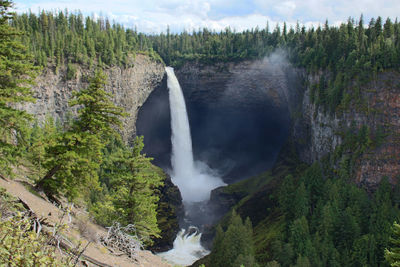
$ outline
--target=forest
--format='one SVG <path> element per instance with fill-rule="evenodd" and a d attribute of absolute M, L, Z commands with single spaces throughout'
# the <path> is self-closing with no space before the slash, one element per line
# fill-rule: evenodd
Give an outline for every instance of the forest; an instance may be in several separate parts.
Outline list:
<path fill-rule="evenodd" d="M 102 18 L 85 17 L 81 13 L 68 11 L 15 14 L 9 10 L 13 2 L 2 0 L 0 7 L 0 177 L 13 177 L 15 166 L 23 165 L 32 170 L 32 177 L 37 189 L 44 191 L 49 198 L 66 197 L 69 201 L 82 200 L 97 223 L 106 227 L 117 221 L 124 225 L 135 224 L 136 232 L 145 246 L 150 246 L 160 235 L 157 219 L 161 189 L 166 174 L 151 163 L 152 159 L 143 154 L 143 137 L 136 137 L 132 146 L 125 144 L 118 131 L 125 112 L 111 101 L 112 95 L 104 91 L 106 80 L 102 70 L 113 66 L 130 67 L 136 55 L 144 54 L 159 62 L 179 68 L 190 62 L 200 62 L 204 64 L 260 59 L 277 50 L 284 50 L 290 62 L 310 75 L 319 76 L 318 82 L 307 85 L 311 87 L 310 101 L 328 113 L 333 114 L 348 109 L 351 99 L 360 98 L 360 87 L 385 71 L 400 71 L 400 22 L 379 17 L 365 22 L 362 15 L 358 20 L 351 19 L 337 27 L 326 24 L 308 28 L 298 24 L 293 28 L 285 24 L 272 27 L 266 21 L 266 27 L 239 32 L 228 28 L 220 32 L 205 29 L 177 34 L 169 32 L 153 35 L 147 35 Z M 268 225 L 252 224 L 252 215 L 242 211 L 240 205 L 217 226 L 213 249 L 205 264 L 211 266 L 400 266 L 400 236 L 399 225 L 400 183 L 393 187 L 385 178 L 374 191 L 354 183 L 355 164 L 362 153 L 384 141 L 384 134 L 371 134 L 367 126 L 343 133 L 344 143 L 322 160 L 309 166 L 297 161 L 288 165 L 284 172 L 268 178 L 273 184 L 274 191 L 269 197 L 270 203 Z M 42 69 L 49 68 L 56 72 L 65 65 L 67 69 L 67 79 L 74 79 L 78 65 L 94 70 L 88 87 L 74 93 L 69 105 L 78 108 L 78 115 L 62 124 L 50 118 L 42 125 L 31 115 L 16 108 L 15 104 L 22 104 L 35 101 L 30 89 Z M 267 246 L 258 239 L 269 235 Z"/>

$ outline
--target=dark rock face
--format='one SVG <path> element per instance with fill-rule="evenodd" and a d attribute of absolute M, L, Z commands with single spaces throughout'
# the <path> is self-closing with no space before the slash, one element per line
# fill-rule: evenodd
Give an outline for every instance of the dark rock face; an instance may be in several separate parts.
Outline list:
<path fill-rule="evenodd" d="M 178 217 L 182 217 L 184 211 L 183 209 L 182 198 L 178 188 L 172 183 L 171 178 L 167 175 L 164 181 L 164 185 L 160 191 L 160 198 L 158 206 L 157 215 L 157 219 L 158 225 L 161 231 L 161 238 L 154 240 L 155 242 L 153 246 L 150 249 L 155 252 L 161 252 L 169 250 L 173 247 L 173 242 L 179 230 L 179 224 Z"/>
<path fill-rule="evenodd" d="M 289 114 L 286 98 L 288 93 L 289 81 L 288 75 L 290 67 L 283 59 L 273 59 L 235 63 L 219 63 L 211 66 L 194 63 L 188 63 L 175 71 L 184 93 L 189 116 L 195 160 L 202 161 L 222 176 L 225 182 L 230 183 L 254 175 L 271 167 L 281 146 L 289 133 Z M 145 136 L 145 152 L 155 158 L 155 163 L 165 169 L 170 168 L 170 157 L 171 149 L 170 138 L 171 134 L 168 95 L 168 89 L 164 80 L 162 85 L 151 94 L 139 112 L 137 125 L 138 133 Z"/>

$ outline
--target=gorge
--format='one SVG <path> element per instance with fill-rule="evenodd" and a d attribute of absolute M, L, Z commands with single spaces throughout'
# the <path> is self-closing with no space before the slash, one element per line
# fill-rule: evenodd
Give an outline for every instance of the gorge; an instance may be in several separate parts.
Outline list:
<path fill-rule="evenodd" d="M 5 27 L 18 27 L 30 33 L 29 38 L 20 37 L 42 68 L 32 90 L 37 103 L 21 103 L 21 93 L 30 101 L 28 87 L 22 89 L 16 81 L 6 85 L 17 90 L 13 99 L 2 97 L 0 121 L 7 135 L 0 141 L 0 152 L 10 157 L 0 159 L 6 171 L 22 171 L 17 174 L 45 199 L 64 198 L 79 202 L 97 224 L 108 227 L 116 221 L 125 225 L 135 224 L 138 238 L 146 248 L 186 265 L 219 267 L 232 266 L 386 266 L 385 249 L 390 246 L 391 226 L 399 218 L 400 124 L 399 78 L 400 56 L 400 23 L 377 19 L 364 26 L 362 16 L 357 25 L 352 19 L 340 26 L 326 25 L 315 29 L 303 27 L 276 29 L 270 32 L 269 28 L 237 32 L 227 29 L 217 34 L 206 29 L 191 33 L 148 35 L 88 17 L 84 24 L 80 15 L 58 13 L 17 15 L 15 25 L 1 24 Z M 25 109 L 32 116 L 21 117 Z M 10 121 L 6 114 L 15 114 Z M 124 115 L 118 107 L 127 110 Z"/>

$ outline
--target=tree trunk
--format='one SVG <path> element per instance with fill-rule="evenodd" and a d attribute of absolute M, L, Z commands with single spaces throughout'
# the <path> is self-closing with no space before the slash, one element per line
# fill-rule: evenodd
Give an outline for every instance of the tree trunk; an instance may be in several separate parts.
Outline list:
<path fill-rule="evenodd" d="M 36 183 L 36 187 L 40 189 L 45 189 L 45 187 L 46 181 L 50 180 L 58 171 L 61 167 L 61 165 L 57 165 L 50 169 L 44 177 Z"/>

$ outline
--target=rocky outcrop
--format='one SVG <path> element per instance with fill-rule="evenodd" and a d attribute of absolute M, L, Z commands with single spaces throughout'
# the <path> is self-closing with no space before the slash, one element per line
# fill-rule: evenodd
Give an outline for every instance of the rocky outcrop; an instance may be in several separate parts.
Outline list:
<path fill-rule="evenodd" d="M 180 192 L 177 186 L 173 184 L 169 175 L 166 175 L 163 186 L 160 190 L 160 199 L 158 204 L 157 215 L 157 220 L 158 226 L 161 231 L 160 238 L 153 240 L 155 241 L 154 245 L 150 249 L 154 252 L 161 252 L 169 250 L 173 247 L 173 243 L 177 234 L 179 230 L 179 218 L 183 217 L 184 209 Z"/>
<path fill-rule="evenodd" d="M 351 100 L 348 106 L 334 114 L 330 114 L 317 107 L 309 101 L 309 89 L 306 90 L 302 103 L 302 116 L 294 121 L 293 136 L 297 143 L 299 154 L 302 160 L 310 163 L 321 159 L 330 152 L 334 151 L 343 141 L 342 134 L 351 127 L 359 129 L 363 126 L 368 127 L 371 138 L 377 138 L 378 132 L 382 132 L 385 136 L 383 141 L 376 146 L 369 149 L 357 160 L 356 181 L 357 183 L 366 185 L 370 188 L 375 188 L 382 178 L 388 176 L 390 183 L 396 183 L 396 178 L 400 176 L 400 74 L 396 72 L 385 72 L 380 74 L 370 82 L 360 87 L 360 97 Z M 310 84 L 316 78 L 309 78 Z"/>
<path fill-rule="evenodd" d="M 175 71 L 181 85 L 190 101 L 195 102 L 204 102 L 210 105 L 229 105 L 235 107 L 249 107 L 270 105 L 279 106 L 287 106 L 286 100 L 289 98 L 288 93 L 289 83 L 295 80 L 293 69 L 286 59 L 284 53 L 277 53 L 269 57 L 262 60 L 258 60 L 235 62 L 221 62 L 210 65 L 190 62 Z"/>
<path fill-rule="evenodd" d="M 164 68 L 163 64 L 155 62 L 147 56 L 138 54 L 136 57 L 132 67 L 127 68 L 113 67 L 105 69 L 104 71 L 108 78 L 109 83 L 106 87 L 106 91 L 111 92 L 114 96 L 114 102 L 125 109 L 128 115 L 123 121 L 123 128 L 120 130 L 125 141 L 129 140 L 137 132 L 135 127 L 138 109 L 145 101 L 154 88 L 160 83 L 164 75 Z M 37 84 L 33 89 L 35 98 L 37 98 L 36 103 L 25 104 L 23 108 L 30 113 L 35 115 L 39 122 L 43 122 L 48 115 L 58 120 L 63 121 L 67 118 L 69 113 L 74 116 L 76 110 L 68 107 L 68 102 L 73 92 L 88 86 L 88 78 L 92 75 L 93 71 L 77 65 L 77 71 L 75 77 L 70 80 L 66 80 L 67 69 L 62 67 L 57 72 L 50 68 L 44 69 L 42 73 L 36 80 Z"/>

